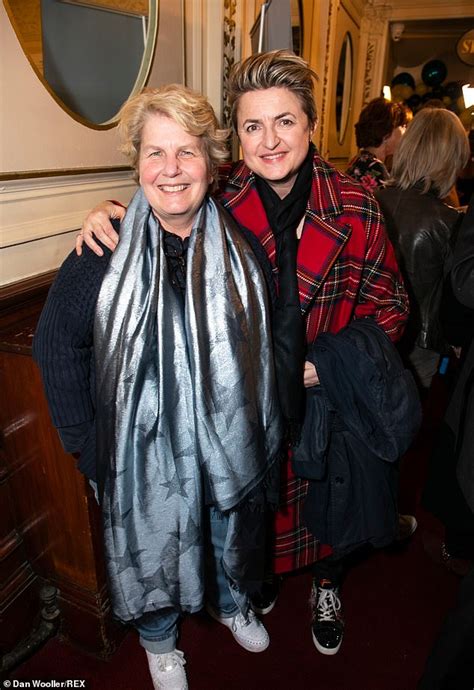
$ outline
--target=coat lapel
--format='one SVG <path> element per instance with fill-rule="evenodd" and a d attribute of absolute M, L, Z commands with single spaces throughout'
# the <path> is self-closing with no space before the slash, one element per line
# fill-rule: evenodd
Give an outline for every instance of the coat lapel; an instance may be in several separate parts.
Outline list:
<path fill-rule="evenodd" d="M 237 222 L 240 225 L 252 232 L 258 239 L 264 248 L 271 262 L 274 271 L 276 271 L 276 243 L 261 200 L 257 191 L 255 181 L 255 176 L 241 160 L 232 170 L 225 184 L 225 188 L 221 197 L 221 201 Z"/>
<path fill-rule="evenodd" d="M 302 235 L 299 244 L 297 258 L 297 271 L 301 305 L 303 312 L 306 312 L 319 289 L 330 271 L 351 234 L 351 226 L 343 221 L 344 211 L 338 185 L 335 181 L 336 170 L 327 165 L 316 153 L 313 165 L 313 182 Z"/>

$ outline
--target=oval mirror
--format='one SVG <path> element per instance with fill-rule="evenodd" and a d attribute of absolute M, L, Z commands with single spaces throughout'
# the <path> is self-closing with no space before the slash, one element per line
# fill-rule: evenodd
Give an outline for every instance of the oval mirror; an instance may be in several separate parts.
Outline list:
<path fill-rule="evenodd" d="M 112 127 L 119 108 L 128 97 L 143 87 L 151 66 L 157 29 L 158 0 L 3 0 L 22 48 L 35 71 L 52 96 L 72 117 L 93 128 Z"/>
<path fill-rule="evenodd" d="M 350 33 L 346 31 L 342 44 L 338 67 L 336 85 L 336 123 L 337 139 L 339 144 L 343 144 L 349 118 L 352 89 L 352 79 L 353 65 L 352 42 Z"/>

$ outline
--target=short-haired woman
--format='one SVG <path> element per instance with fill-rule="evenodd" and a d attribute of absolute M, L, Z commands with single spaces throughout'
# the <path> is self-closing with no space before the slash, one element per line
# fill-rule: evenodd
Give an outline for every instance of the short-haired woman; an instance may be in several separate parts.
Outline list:
<path fill-rule="evenodd" d="M 359 120 L 355 125 L 356 141 L 359 151 L 357 155 L 350 163 L 346 172 L 349 176 L 358 181 L 368 190 L 372 192 L 389 178 L 389 174 L 385 164 L 386 159 L 393 155 L 405 131 L 411 115 L 410 111 L 402 104 L 389 101 L 383 98 L 376 98 L 369 102 L 360 113 Z"/>
<path fill-rule="evenodd" d="M 384 213 L 388 232 L 394 246 L 410 297 L 411 311 L 402 345 L 422 389 L 428 389 L 439 365 L 440 355 L 448 346 L 439 321 L 439 311 L 444 275 L 449 268 L 451 235 L 459 219 L 459 212 L 442 201 L 452 187 L 457 176 L 469 159 L 469 145 L 466 133 L 458 117 L 450 111 L 436 108 L 427 108 L 418 112 L 410 124 L 394 156 L 392 178 L 385 188 L 377 190 L 375 195 Z"/>

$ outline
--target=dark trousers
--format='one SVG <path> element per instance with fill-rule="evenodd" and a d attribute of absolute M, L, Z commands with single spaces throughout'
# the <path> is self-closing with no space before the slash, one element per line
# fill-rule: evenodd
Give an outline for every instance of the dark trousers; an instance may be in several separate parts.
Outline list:
<path fill-rule="evenodd" d="M 448 614 L 428 658 L 423 675 L 418 686 L 418 690 L 471 690 L 474 686 L 474 662 L 473 658 L 474 642 L 474 567 L 465 577 L 461 583 L 456 604 Z"/>
<path fill-rule="evenodd" d="M 345 570 L 346 563 L 345 562 L 345 558 L 340 556 L 338 557 L 332 555 L 315 562 L 311 567 L 313 578 L 318 581 L 325 579 L 329 580 L 337 586 L 339 586 L 342 580 Z"/>

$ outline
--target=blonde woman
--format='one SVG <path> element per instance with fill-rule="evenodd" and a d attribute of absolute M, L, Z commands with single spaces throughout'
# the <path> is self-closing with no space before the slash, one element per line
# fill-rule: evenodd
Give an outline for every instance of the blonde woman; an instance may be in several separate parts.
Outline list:
<path fill-rule="evenodd" d="M 443 202 L 469 157 L 469 145 L 466 133 L 458 117 L 450 111 L 436 108 L 425 108 L 418 113 L 410 124 L 394 156 L 391 180 L 384 189 L 377 190 L 375 194 L 384 213 L 388 232 L 394 246 L 410 297 L 411 311 L 402 345 L 422 390 L 427 390 L 437 370 L 441 353 L 448 351 L 449 335 L 442 332 L 439 317 L 439 311 L 443 282 L 451 257 L 450 239 L 460 217 L 459 212 Z"/>

